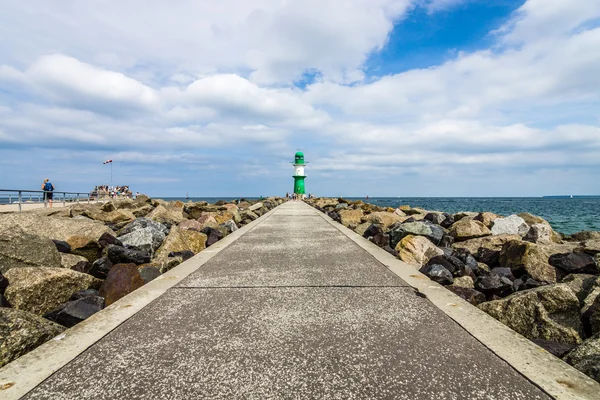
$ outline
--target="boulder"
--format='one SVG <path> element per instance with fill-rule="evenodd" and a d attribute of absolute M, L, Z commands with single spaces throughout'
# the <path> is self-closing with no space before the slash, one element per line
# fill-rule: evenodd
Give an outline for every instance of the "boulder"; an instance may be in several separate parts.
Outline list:
<path fill-rule="evenodd" d="M 482 212 L 473 218 L 474 220 L 482 222 L 486 227 L 491 229 L 493 225 L 495 220 L 501 218 L 503 218 L 498 215 L 490 212 Z"/>
<path fill-rule="evenodd" d="M 142 251 L 151 254 L 158 249 L 167 236 L 161 231 L 151 227 L 145 227 L 126 234 L 118 238 L 126 248 Z"/>
<path fill-rule="evenodd" d="M 86 297 L 90 297 L 99 296 L 99 291 L 95 289 L 85 289 L 87 290 L 82 290 L 74 293 L 71 297 L 70 299 L 71 301 Z"/>
<path fill-rule="evenodd" d="M 581 232 L 574 233 L 569 237 L 573 240 L 579 241 L 596 240 L 600 240 L 600 232 L 596 231 L 579 231 Z"/>
<path fill-rule="evenodd" d="M 61 267 L 61 255 L 52 240 L 47 238 L 25 232 L 17 227 L 13 227 L 0 231 L 0 273 L 4 273 L 13 268 L 40 267 Z"/>
<path fill-rule="evenodd" d="M 142 264 L 150 262 L 151 258 L 150 252 L 131 249 L 115 245 L 109 245 L 106 249 L 106 255 L 110 261 L 114 264 L 128 264 L 126 263 Z"/>
<path fill-rule="evenodd" d="M 600 239 L 589 239 L 591 240 L 586 240 L 582 242 L 582 250 L 586 253 L 591 255 L 595 255 L 600 254 Z"/>
<path fill-rule="evenodd" d="M 397 214 L 383 211 L 373 212 L 366 216 L 366 221 L 369 222 L 380 225 L 384 231 L 388 230 L 390 226 L 404 219 Z"/>
<path fill-rule="evenodd" d="M 445 254 L 437 256 L 433 257 L 428 261 L 427 265 L 432 265 L 436 264 L 444 266 L 452 275 L 457 277 L 464 275 L 466 266 L 464 262 L 458 258 L 450 254 Z"/>
<path fill-rule="evenodd" d="M 104 305 L 104 298 L 99 296 L 87 296 L 74 300 L 70 301 L 45 314 L 44 317 L 61 325 L 67 327 L 71 327 L 84 320 L 102 309 Z"/>
<path fill-rule="evenodd" d="M 129 210 L 114 210 L 109 212 L 105 212 L 98 208 L 91 208 L 81 214 L 93 220 L 103 222 L 107 224 L 115 224 L 134 220 L 137 217 Z"/>
<path fill-rule="evenodd" d="M 215 227 L 218 225 L 215 219 L 212 215 L 208 214 L 202 214 L 196 221 L 200 223 L 201 225 L 201 230 L 208 226 Z M 254 214 L 255 218 L 254 219 L 258 218 L 259 217 Z"/>
<path fill-rule="evenodd" d="M 566 362 L 585 374 L 600 383 L 600 332 L 586 340 L 580 345 L 567 354 L 563 359 Z"/>
<path fill-rule="evenodd" d="M 158 205 L 152 212 L 147 215 L 147 218 L 160 223 L 168 227 L 173 226 L 178 224 L 186 218 L 183 217 L 183 213 L 182 209 L 172 208 L 167 208 L 162 205 Z"/>
<path fill-rule="evenodd" d="M 362 210 L 341 210 L 339 212 L 340 222 L 345 226 L 351 229 L 353 229 L 360 224 L 363 216 Z"/>
<path fill-rule="evenodd" d="M 191 230 L 182 230 L 177 227 L 173 227 L 163 243 L 156 253 L 156 258 L 167 257 L 170 252 L 174 252 L 186 250 L 189 250 L 196 254 L 206 248 L 207 235 L 203 233 Z"/>
<path fill-rule="evenodd" d="M 262 202 L 258 202 L 248 207 L 250 211 L 255 211 L 261 209 L 263 207 L 263 203 Z"/>
<path fill-rule="evenodd" d="M 543 285 L 541 283 L 531 278 L 526 275 L 524 275 L 519 278 L 515 279 L 513 282 L 513 287 L 514 291 L 522 291 L 524 290 L 536 288 Z"/>
<path fill-rule="evenodd" d="M 474 219 L 480 213 L 475 212 L 471 212 L 463 211 L 453 214 L 452 217 L 456 223 L 457 222 L 463 219 Z"/>
<path fill-rule="evenodd" d="M 340 203 L 336 205 L 335 208 L 336 211 L 347 210 L 349 207 L 350 206 L 346 203 Z"/>
<path fill-rule="evenodd" d="M 529 227 L 525 221 L 520 217 L 516 215 L 511 215 L 504 218 L 498 218 L 494 220 L 491 229 L 492 235 L 501 235 L 505 234 L 512 235 L 518 235 L 523 238 L 527 233 L 529 231 Z"/>
<path fill-rule="evenodd" d="M 56 247 L 59 252 L 64 253 L 70 253 L 71 251 L 71 247 L 68 242 L 60 240 L 52 240 Z"/>
<path fill-rule="evenodd" d="M 240 213 L 241 220 L 242 219 L 243 220 L 247 219 L 251 221 L 253 221 L 259 218 L 259 216 L 255 213 L 254 212 L 249 210 L 246 210 Z M 216 220 L 215 223 L 216 225 Z"/>
<path fill-rule="evenodd" d="M 584 300 L 584 305 L 581 311 L 582 317 L 582 321 L 584 325 L 584 329 L 587 335 L 592 335 L 600 332 L 600 289 L 597 285 L 588 295 Z"/>
<path fill-rule="evenodd" d="M 449 233 L 454 237 L 456 242 L 463 241 L 475 238 L 487 236 L 491 235 L 491 232 L 482 222 L 473 220 L 472 219 L 462 218 L 453 224 L 450 228 Z"/>
<path fill-rule="evenodd" d="M 136 218 L 145 217 L 154 210 L 153 206 L 149 204 L 145 204 L 145 205 L 136 208 L 131 211 Z"/>
<path fill-rule="evenodd" d="M 516 280 L 510 268 L 502 267 L 494 267 L 496 268 L 492 268 L 490 272 L 497 275 L 501 277 L 504 277 L 512 281 Z"/>
<path fill-rule="evenodd" d="M 429 213 L 425 215 L 424 220 L 430 221 L 431 222 L 437 225 L 441 225 L 446 219 L 446 216 L 442 213 Z"/>
<path fill-rule="evenodd" d="M 576 295 L 580 301 L 581 305 L 583 306 L 585 300 L 593 289 L 597 287 L 600 288 L 600 278 L 596 276 L 589 274 L 570 274 L 561 280 L 561 283 L 567 284 L 570 288 Z"/>
<path fill-rule="evenodd" d="M 86 267 L 89 263 L 85 257 L 72 254 L 61 253 L 61 267 L 76 270 L 82 272 Z"/>
<path fill-rule="evenodd" d="M 81 290 L 98 287 L 101 281 L 90 275 L 63 268 L 52 268 L 40 267 L 38 268 L 15 268 L 10 270 L 5 274 L 10 283 L 5 293 L 6 298 L 14 308 L 30 312 L 38 315 L 42 315 L 68 301 L 73 293 Z"/>
<path fill-rule="evenodd" d="M 139 269 L 139 272 L 141 277 L 145 284 L 155 279 L 161 275 L 160 269 L 154 266 L 143 266 L 145 267 Z"/>
<path fill-rule="evenodd" d="M 503 297 L 508 295 L 512 293 L 513 289 L 513 282 L 505 277 L 502 277 L 496 274 L 491 274 L 489 275 L 484 275 L 477 277 L 474 283 L 474 288 L 479 291 L 485 294 L 489 299 L 493 296 Z"/>
<path fill-rule="evenodd" d="M 573 344 L 556 342 L 540 339 L 533 339 L 532 342 L 541 347 L 550 353 L 557 357 L 562 358 L 565 354 L 574 349 L 577 345 Z"/>
<path fill-rule="evenodd" d="M 528 213 L 521 213 L 517 215 L 522 218 L 530 227 L 540 224 L 545 225 L 549 229 L 550 233 L 550 241 L 556 243 L 562 243 L 561 235 L 554 231 L 549 223 L 544 219 L 538 216 L 533 215 Z M 545 244 L 545 240 L 541 242 Z"/>
<path fill-rule="evenodd" d="M 474 281 L 472 277 L 468 276 L 465 276 L 461 277 L 455 277 L 452 285 L 456 287 L 474 289 Z"/>
<path fill-rule="evenodd" d="M 507 242 L 520 239 L 519 235 L 499 235 L 495 236 L 488 236 L 455 243 L 451 246 L 455 249 L 465 249 L 474 256 L 476 260 L 492 266 L 498 263 L 500 252 L 502 250 L 502 246 Z"/>
<path fill-rule="evenodd" d="M 525 273 L 534 279 L 541 282 L 554 283 L 558 282 L 555 268 L 548 263 L 548 255 L 539 245 L 523 241 L 510 241 L 504 245 L 500 254 L 499 261 L 502 267 L 510 268 L 515 276 L 520 276 Z"/>
<path fill-rule="evenodd" d="M 0 347 L 0 367 L 5 365 L 34 349 L 49 340 L 63 332 L 65 328 L 55 323 L 28 312 L 16 309 L 6 308 L 0 308 L 0 337 L 2 340 Z"/>
<path fill-rule="evenodd" d="M 118 264 L 113 266 L 109 272 L 105 281 L 103 282 L 99 292 L 101 296 L 105 298 L 105 305 L 108 306 L 140 287 L 144 285 L 144 281 L 141 276 L 136 265 L 132 263 L 128 264 Z"/>
<path fill-rule="evenodd" d="M 554 254 L 549 257 L 549 263 L 553 266 L 569 273 L 599 274 L 600 272 L 593 257 L 584 253 L 567 253 L 563 254 Z"/>
<path fill-rule="evenodd" d="M 204 228 L 203 224 L 196 220 L 186 220 L 179 223 L 178 227 L 183 230 L 193 230 L 200 231 Z M 212 216 L 210 217 L 214 219 Z M 216 220 L 215 223 L 216 225 Z"/>
<path fill-rule="evenodd" d="M 141 229 L 146 229 L 150 228 L 154 231 L 160 232 L 167 236 L 169 231 L 167 227 L 163 224 L 150 219 L 144 217 L 140 217 L 128 224 L 120 230 L 119 229 L 118 235 L 121 236 L 128 234 Z"/>
<path fill-rule="evenodd" d="M 214 216 L 215 220 L 218 223 L 216 224 L 221 224 L 227 221 L 232 220 L 233 220 L 234 216 L 233 213 L 232 213 L 228 211 L 223 211 Z"/>
<path fill-rule="evenodd" d="M 530 339 L 541 339 L 560 343 L 579 344 L 583 333 L 583 327 L 579 315 L 579 300 L 567 284 L 556 284 L 518 292 L 503 299 L 482 303 L 478 307 L 522 335 Z"/>
<path fill-rule="evenodd" d="M 370 222 L 366 222 L 360 224 L 354 228 L 354 232 L 358 234 L 359 235 L 364 237 L 364 235 L 366 231 L 372 224 Z"/>
<path fill-rule="evenodd" d="M 219 229 L 210 227 L 207 227 L 201 232 L 204 233 L 207 237 L 205 244 L 207 248 L 220 240 L 225 236 Z"/>
<path fill-rule="evenodd" d="M 106 279 L 108 273 L 114 264 L 109 260 L 109 258 L 105 256 L 98 259 L 93 263 L 91 267 L 87 273 L 97 278 L 102 279 Z"/>
<path fill-rule="evenodd" d="M 372 224 L 363 232 L 363 237 L 368 239 L 368 238 L 376 236 L 376 235 L 383 234 L 383 229 L 380 225 L 374 224 L 370 223 Z"/>
<path fill-rule="evenodd" d="M 398 257 L 403 261 L 418 267 L 426 264 L 433 257 L 445 254 L 442 250 L 437 247 L 426 238 L 421 236 L 408 235 L 399 242 L 395 248 L 398 253 Z"/>
<path fill-rule="evenodd" d="M 232 233 L 239 229 L 234 220 L 228 220 L 219 225 L 220 227 L 225 228 L 228 234 Z"/>
<path fill-rule="evenodd" d="M 532 224 L 529 230 L 523 239 L 534 243 L 545 244 L 551 243 L 553 240 L 553 233 L 552 229 L 550 225 L 542 224 Z"/>
<path fill-rule="evenodd" d="M 390 231 L 391 244 L 394 248 L 402 238 L 408 235 L 423 236 L 429 239 L 433 244 L 439 244 L 446 232 L 442 227 L 426 220 L 409 222 L 402 223 L 398 223 L 393 226 Z"/>
<path fill-rule="evenodd" d="M 470 288 L 461 287 L 454 284 L 455 285 L 446 286 L 446 288 L 465 300 L 472 304 L 476 306 L 486 301 L 486 298 L 484 294 L 474 289 Z M 456 284 L 456 278 L 455 281 Z"/>
<path fill-rule="evenodd" d="M 421 268 L 419 271 L 429 277 L 430 279 L 442 285 L 451 285 L 454 281 L 452 273 L 443 266 L 438 264 L 429 264 Z"/>

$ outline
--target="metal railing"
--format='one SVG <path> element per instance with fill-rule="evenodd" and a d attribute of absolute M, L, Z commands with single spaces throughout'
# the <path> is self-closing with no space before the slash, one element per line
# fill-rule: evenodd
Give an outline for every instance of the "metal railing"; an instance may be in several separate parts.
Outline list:
<path fill-rule="evenodd" d="M 62 202 L 64 207 L 68 203 L 79 203 L 82 201 L 89 203 L 93 201 L 99 201 L 98 196 L 92 196 L 92 192 L 66 192 L 54 191 L 50 192 L 41 190 L 18 190 L 0 189 L 0 204 L 18 204 L 18 211 L 21 213 L 23 204 L 39 204 L 43 203 L 46 208 L 48 205 L 48 200 L 45 195 L 47 193 L 52 193 L 53 197 L 52 201 Z"/>

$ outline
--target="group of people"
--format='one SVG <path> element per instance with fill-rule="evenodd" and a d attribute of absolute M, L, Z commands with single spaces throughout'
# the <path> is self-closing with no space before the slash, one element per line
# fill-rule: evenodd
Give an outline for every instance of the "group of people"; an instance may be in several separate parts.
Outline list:
<path fill-rule="evenodd" d="M 122 197 L 126 197 L 131 198 L 134 196 L 130 190 L 129 186 L 126 185 L 122 186 L 114 186 L 114 187 L 106 185 L 100 185 L 96 186 L 92 192 L 92 197 L 105 197 L 107 196 L 113 198 Z"/>
<path fill-rule="evenodd" d="M 308 195 L 304 194 L 291 193 L 291 195 L 288 191 L 286 194 L 286 199 L 298 200 L 302 200 L 307 198 L 310 199 L 314 197 L 313 195 L 309 193 Z"/>

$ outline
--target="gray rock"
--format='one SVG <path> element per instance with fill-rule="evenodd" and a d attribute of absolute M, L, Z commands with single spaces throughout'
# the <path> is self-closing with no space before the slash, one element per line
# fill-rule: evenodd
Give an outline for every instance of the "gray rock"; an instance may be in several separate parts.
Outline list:
<path fill-rule="evenodd" d="M 454 285 L 449 285 L 451 286 L 446 286 L 446 288 L 465 300 L 472 304 L 476 306 L 486 301 L 486 296 L 482 293 L 474 289 L 470 288 L 461 287 Z"/>
<path fill-rule="evenodd" d="M 579 300 L 567 284 L 555 284 L 515 293 L 503 299 L 482 303 L 478 307 L 520 334 L 530 339 L 541 339 L 554 342 L 570 344 L 578 344 L 582 342 L 583 326 L 580 319 L 579 306 Z"/>
<path fill-rule="evenodd" d="M 71 251 L 71 247 L 68 242 L 59 240 L 52 240 L 54 243 L 58 251 L 62 253 L 70 253 Z"/>
<path fill-rule="evenodd" d="M 44 315 L 44 317 L 66 327 L 71 327 L 84 320 L 102 309 L 104 304 L 104 298 L 99 296 L 87 296 L 66 303 Z"/>
<path fill-rule="evenodd" d="M 600 295 L 598 290 L 593 290 L 588 297 L 584 302 L 584 307 L 582 310 L 582 314 L 581 318 L 584 326 L 584 329 L 587 335 L 592 335 L 600 332 Z"/>
<path fill-rule="evenodd" d="M 33 314 L 20 310 L 8 308 L 0 308 L 0 338 L 2 338 L 2 344 L 0 347 L 0 367 L 5 365 L 30 351 L 63 332 L 65 328 L 55 323 Z"/>
<path fill-rule="evenodd" d="M 133 221 L 127 225 L 119 231 L 119 236 L 125 235 L 133 232 L 140 229 L 145 229 L 149 228 L 153 230 L 161 232 L 166 236 L 169 232 L 168 228 L 163 224 L 147 218 L 141 217 L 143 218 L 138 218 Z"/>
<path fill-rule="evenodd" d="M 109 260 L 114 264 L 125 264 L 129 263 L 142 264 L 150 262 L 151 257 L 149 252 L 130 249 L 114 245 L 108 245 L 106 254 Z"/>
<path fill-rule="evenodd" d="M 570 364 L 577 369 L 598 382 L 600 382 L 600 334 L 596 334 L 585 341 L 580 345 L 565 356 L 563 360 Z"/>
<path fill-rule="evenodd" d="M 232 220 L 228 220 L 221 224 L 220 225 L 220 226 L 225 228 L 230 233 L 231 233 L 239 229 L 235 222 Z"/>
<path fill-rule="evenodd" d="M 512 293 L 513 287 L 513 282 L 506 278 L 500 276 L 496 274 L 492 274 L 485 276 L 483 275 L 478 277 L 475 281 L 475 289 L 483 293 L 488 297 L 497 296 L 501 297 L 506 296 Z"/>
<path fill-rule="evenodd" d="M 451 272 L 447 270 L 444 266 L 437 264 L 429 265 L 422 267 L 420 271 L 426 275 L 432 280 L 443 285 L 448 285 L 453 284 L 454 280 Z"/>
<path fill-rule="evenodd" d="M 102 279 L 106 279 L 108 273 L 114 264 L 106 256 L 96 260 L 92 265 L 90 270 L 85 272 L 97 278 Z M 80 271 L 83 272 L 85 271 Z"/>
<path fill-rule="evenodd" d="M 449 271 L 452 275 L 456 277 L 464 275 L 465 271 L 465 265 L 463 261 L 456 257 L 446 254 L 441 255 L 433 257 L 428 261 L 428 265 L 432 265 L 436 264 L 441 265 Z"/>
<path fill-rule="evenodd" d="M 588 274 L 570 274 L 563 278 L 561 282 L 567 284 L 576 295 L 580 301 L 583 306 L 585 300 L 594 288 L 600 288 L 600 278 L 596 276 Z"/>
<path fill-rule="evenodd" d="M 552 227 L 548 224 L 539 223 L 531 225 L 529 230 L 523 239 L 534 243 L 539 243 L 546 244 L 552 242 L 553 234 Z"/>
<path fill-rule="evenodd" d="M 516 215 L 511 215 L 505 218 L 498 218 L 493 221 L 493 224 L 491 229 L 492 235 L 510 234 L 514 234 L 518 235 L 522 237 L 526 235 L 530 229 L 524 219 Z"/>
<path fill-rule="evenodd" d="M 161 275 L 159 268 L 152 266 L 145 266 L 139 270 L 140 275 L 145 284 L 155 279 Z"/>
<path fill-rule="evenodd" d="M 61 255 L 52 240 L 25 232 L 18 227 L 14 227 L 0 231 L 0 273 L 4 273 L 13 268 L 40 267 L 61 267 Z"/>
<path fill-rule="evenodd" d="M 575 273 L 596 274 L 600 272 L 593 257 L 584 253 L 567 253 L 565 254 L 555 254 L 549 257 L 549 263 L 553 266 L 561 269 L 564 271 L 571 273 Z"/>
<path fill-rule="evenodd" d="M 390 231 L 391 247 L 395 247 L 403 238 L 409 235 L 422 236 L 427 237 L 433 244 L 439 244 L 446 232 L 443 228 L 430 221 L 425 220 L 421 221 L 418 221 L 402 223 L 393 225 Z"/>
<path fill-rule="evenodd" d="M 164 232 L 153 227 L 147 226 L 149 227 L 137 229 L 129 233 L 119 237 L 119 239 L 125 247 L 137 250 L 148 252 L 152 254 L 158 249 L 166 237 Z"/>

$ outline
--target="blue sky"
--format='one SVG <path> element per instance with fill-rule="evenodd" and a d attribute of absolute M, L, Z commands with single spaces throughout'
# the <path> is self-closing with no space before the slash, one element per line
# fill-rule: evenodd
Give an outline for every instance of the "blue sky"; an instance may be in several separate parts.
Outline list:
<path fill-rule="evenodd" d="M 600 167 L 600 0 L 352 0 L 265 0 L 179 1 L 176 6 L 156 2 L 149 8 L 144 0 L 70 2 L 33 0 L 0 3 L 0 36 L 11 39 L 0 41 L 0 188 L 38 188 L 45 177 L 51 178 L 57 190 L 82 191 L 109 182 L 110 167 L 101 162 L 113 158 L 113 182 L 156 196 L 250 196 L 283 194 L 293 186 L 291 160 L 296 149 L 302 149 L 310 163 L 307 169 L 307 191 L 326 196 L 537 196 L 552 194 L 598 194 L 595 184 Z"/>

